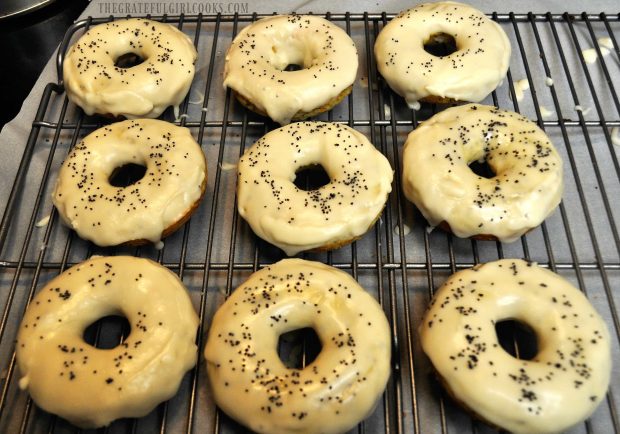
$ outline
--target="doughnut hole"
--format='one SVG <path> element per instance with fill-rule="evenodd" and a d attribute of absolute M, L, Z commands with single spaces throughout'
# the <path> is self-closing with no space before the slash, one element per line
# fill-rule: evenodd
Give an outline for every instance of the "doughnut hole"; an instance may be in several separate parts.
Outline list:
<path fill-rule="evenodd" d="M 522 360 L 531 360 L 535 358 L 538 353 L 538 339 L 534 329 L 522 321 L 511 319 L 495 322 L 495 328 L 499 344 L 507 353 L 516 358 Z"/>
<path fill-rule="evenodd" d="M 114 62 L 114 66 L 119 68 L 128 69 L 136 66 L 144 62 L 146 59 L 137 54 L 132 52 L 128 52 L 121 55 L 116 58 Z"/>
<path fill-rule="evenodd" d="M 425 40 L 423 45 L 426 52 L 434 56 L 438 57 L 442 57 L 447 56 L 457 51 L 458 49 L 455 38 L 451 35 L 446 33 L 440 32 L 432 34 Z"/>
<path fill-rule="evenodd" d="M 496 174 L 491 167 L 485 160 L 481 161 L 480 160 L 476 160 L 469 164 L 469 168 L 471 169 L 473 173 L 481 177 L 488 179 L 495 178 Z"/>
<path fill-rule="evenodd" d="M 110 315 L 99 319 L 86 327 L 83 333 L 83 340 L 88 344 L 99 349 L 112 349 L 121 344 L 130 333 L 131 327 L 126 317 L 119 315 Z"/>
<path fill-rule="evenodd" d="M 298 71 L 303 69 L 305 68 L 301 65 L 297 64 L 288 64 L 283 70 L 283 71 L 288 72 Z"/>
<path fill-rule="evenodd" d="M 147 168 L 143 165 L 134 163 L 127 163 L 114 169 L 108 178 L 108 182 L 115 187 L 127 187 L 134 184 L 143 178 L 146 173 Z"/>
<path fill-rule="evenodd" d="M 302 369 L 314 361 L 321 351 L 322 347 L 320 340 L 315 330 L 309 327 L 289 331 L 280 335 L 278 341 L 278 356 L 285 366 L 290 369 Z"/>
<path fill-rule="evenodd" d="M 321 164 L 314 164 L 313 165 L 305 166 L 298 169 L 295 173 L 295 178 L 293 182 L 298 189 L 308 191 L 316 190 L 326 185 L 331 181 L 329 176 Z"/>

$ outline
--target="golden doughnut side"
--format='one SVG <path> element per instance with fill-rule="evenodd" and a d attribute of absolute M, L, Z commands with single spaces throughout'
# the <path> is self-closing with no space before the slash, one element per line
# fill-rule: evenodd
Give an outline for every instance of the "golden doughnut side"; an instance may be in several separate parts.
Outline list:
<path fill-rule="evenodd" d="M 310 117 L 316 116 L 322 113 L 330 110 L 341 102 L 345 97 L 351 93 L 353 87 L 352 84 L 335 97 L 330 100 L 325 104 L 309 112 L 304 112 L 300 111 L 295 114 L 292 119 L 294 121 L 298 121 L 306 119 Z M 256 106 L 250 101 L 238 92 L 233 90 L 233 92 L 238 101 L 246 108 L 262 116 L 269 117 L 265 112 Z"/>
<path fill-rule="evenodd" d="M 207 178 L 207 173 L 206 158 L 205 161 L 205 177 L 200 187 L 201 192 L 198 198 L 178 220 L 169 226 L 163 231 L 161 236 L 162 240 L 176 231 L 188 221 L 200 204 L 206 192 Z M 120 244 L 120 246 L 139 246 L 149 244 L 151 244 L 151 241 L 144 239 L 136 239 L 138 240 L 133 240 Z"/>

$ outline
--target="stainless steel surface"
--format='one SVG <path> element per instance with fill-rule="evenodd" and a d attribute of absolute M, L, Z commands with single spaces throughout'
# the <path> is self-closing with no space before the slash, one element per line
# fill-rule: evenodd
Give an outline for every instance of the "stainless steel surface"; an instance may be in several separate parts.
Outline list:
<path fill-rule="evenodd" d="M 524 113 L 545 129 L 566 162 L 566 190 L 561 207 L 541 226 L 513 244 L 460 240 L 437 230 L 430 232 L 417 210 L 403 198 L 400 187 L 400 153 L 406 136 L 418 123 L 445 107 L 425 104 L 420 112 L 411 112 L 377 74 L 372 52 L 373 40 L 391 15 L 352 13 L 326 16 L 351 33 L 360 54 L 360 70 L 351 96 L 319 119 L 347 123 L 364 133 L 387 156 L 395 170 L 394 188 L 380 222 L 359 242 L 330 253 L 301 255 L 350 272 L 382 305 L 391 325 L 394 352 L 392 378 L 374 414 L 357 428 L 357 432 L 491 432 L 489 427 L 472 419 L 444 394 L 417 342 L 416 328 L 433 292 L 455 270 L 499 258 L 514 257 L 530 259 L 561 274 L 585 291 L 610 328 L 614 361 L 620 360 L 620 325 L 617 301 L 620 284 L 620 168 L 618 163 L 620 148 L 611 143 L 612 128 L 620 126 L 620 105 L 616 86 L 620 77 L 618 38 L 620 23 L 619 15 L 565 15 L 493 14 L 511 38 L 513 49 L 509 77 L 485 102 Z M 71 146 L 106 120 L 86 116 L 66 99 L 60 82 L 47 85 L 0 226 L 0 432 L 75 432 L 67 422 L 39 410 L 19 388 L 13 349 L 16 328 L 28 302 L 40 287 L 67 267 L 94 254 L 129 254 L 153 258 L 178 273 L 186 284 L 202 320 L 198 338 L 201 354 L 212 315 L 228 294 L 254 270 L 283 258 L 281 251 L 256 238 L 235 210 L 235 169 L 230 169 L 247 146 L 276 125 L 243 109 L 221 85 L 224 53 L 234 35 L 257 15 L 163 16 L 193 38 L 199 52 L 197 75 L 176 123 L 189 127 L 207 155 L 209 171 L 207 195 L 191 221 L 165 241 L 165 248 L 99 248 L 84 241 L 62 226 L 49 198 L 58 168 Z M 106 432 L 243 432 L 241 427 L 216 410 L 208 389 L 203 360 L 187 375 L 177 396 L 143 419 L 115 422 Z M 616 363 L 608 396 L 590 420 L 570 432 L 619 432 L 620 370 Z M 580 50 L 598 46 L 596 40 L 602 36 L 612 38 L 612 52 L 591 65 L 585 63 Z M 516 101 L 512 81 L 527 78 L 531 89 L 522 101 Z M 78 22 L 68 33 L 67 43 L 90 25 L 104 20 Z M 103 325 L 99 335 L 122 339 L 122 335 Z M 49 223 L 41 228 L 35 224 L 49 215 Z M 541 105 L 554 112 L 543 119 Z M 168 111 L 163 118 L 175 122 L 174 115 Z M 554 86 L 546 86 L 546 77 L 553 77 Z"/>
<path fill-rule="evenodd" d="M 54 2 L 56 0 L 3 0 L 0 4 L 0 20 L 11 17 L 21 16 L 34 11 Z"/>

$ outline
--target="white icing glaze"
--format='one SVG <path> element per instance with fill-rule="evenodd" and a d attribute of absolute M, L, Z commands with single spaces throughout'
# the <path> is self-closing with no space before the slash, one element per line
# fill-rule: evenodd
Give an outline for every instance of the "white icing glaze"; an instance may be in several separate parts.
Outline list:
<path fill-rule="evenodd" d="M 595 48 L 590 48 L 582 50 L 582 55 L 584 59 L 584 60 L 587 64 L 591 64 L 595 63 L 598 57 L 598 55 Z"/>
<path fill-rule="evenodd" d="M 609 37 L 601 37 L 597 39 L 597 42 L 600 48 L 605 48 L 608 50 L 613 50 L 614 48 L 612 39 Z"/>
<path fill-rule="evenodd" d="M 218 164 L 220 165 L 222 171 L 231 171 L 229 170 L 237 169 L 237 163 L 223 162 Z"/>
<path fill-rule="evenodd" d="M 197 96 L 195 100 L 188 100 L 189 104 L 197 105 L 201 105 L 204 101 L 204 93 L 197 89 L 196 88 L 195 92 Z"/>
<path fill-rule="evenodd" d="M 176 392 L 185 373 L 195 365 L 197 357 L 195 338 L 199 321 L 187 292 L 178 277 L 167 269 L 149 260 L 124 256 L 92 258 L 67 270 L 40 290 L 27 309 L 19 329 L 16 346 L 16 357 L 22 377 L 19 382 L 20 388 L 27 389 L 36 404 L 47 411 L 59 415 L 78 427 L 91 428 L 104 426 L 119 418 L 145 416 L 159 403 L 172 397 Z M 99 319 L 111 315 L 124 315 L 131 325 L 131 332 L 120 345 L 112 349 L 98 349 L 87 344 L 82 337 L 85 328 Z"/>
<path fill-rule="evenodd" d="M 235 90 L 275 121 L 283 125 L 289 123 L 295 114 L 300 112 L 306 113 L 323 106 L 353 84 L 356 76 L 358 61 L 356 48 L 352 40 L 343 29 L 324 19 L 316 16 L 294 15 L 283 15 L 260 19 L 243 29 L 233 41 L 226 55 L 224 78 L 224 86 Z M 291 63 L 305 68 L 297 71 L 283 71 Z"/>
<path fill-rule="evenodd" d="M 144 119 L 119 122 L 101 128 L 91 133 L 72 149 L 60 170 L 53 195 L 53 201 L 65 223 L 72 228 L 83 238 L 102 246 L 116 245 L 136 240 L 159 241 L 164 231 L 183 219 L 201 197 L 205 187 L 206 167 L 204 155 L 188 129 L 158 120 Z M 129 163 L 147 166 L 145 176 L 135 183 L 126 187 L 113 187 L 108 180 L 115 169 Z"/>
<path fill-rule="evenodd" d="M 438 2 L 421 4 L 402 12 L 382 29 L 377 38 L 374 49 L 378 69 L 393 90 L 404 98 L 410 106 L 427 96 L 435 96 L 475 102 L 480 101 L 499 85 L 506 75 L 509 64 L 511 50 L 508 38 L 499 25 L 471 6 L 453 2 Z M 453 36 L 458 50 L 447 56 L 434 56 L 424 50 L 424 45 L 433 34 L 444 33 Z"/>
<path fill-rule="evenodd" d="M 580 105 L 576 105 L 575 108 L 576 111 L 580 111 L 584 116 L 588 114 L 591 110 L 591 108 L 589 107 L 584 108 L 584 107 Z"/>
<path fill-rule="evenodd" d="M 47 226 L 47 225 L 49 222 L 51 216 L 49 213 L 48 215 L 42 218 L 38 221 L 35 224 L 36 227 L 39 228 Z"/>
<path fill-rule="evenodd" d="M 372 412 L 385 387 L 390 374 L 390 334 L 387 320 L 379 304 L 348 274 L 323 264 L 299 259 L 287 259 L 256 272 L 230 296 L 215 314 L 205 350 L 210 385 L 218 407 L 257 433 L 342 433 L 353 427 Z M 320 338 L 322 349 L 317 358 L 303 369 L 286 368 L 276 352 L 280 334 L 311 326 Z"/>
<path fill-rule="evenodd" d="M 617 127 L 612 127 L 611 132 L 611 140 L 612 144 L 617 145 L 615 146 L 620 146 L 620 129 Z"/>
<path fill-rule="evenodd" d="M 393 172 L 388 161 L 368 140 L 364 135 L 345 125 L 321 122 L 299 122 L 271 131 L 246 150 L 238 165 L 238 207 L 240 215 L 247 221 L 258 236 L 282 249 L 290 256 L 302 251 L 337 243 L 348 242 L 364 234 L 382 211 L 391 188 Z M 330 177 L 331 182 L 315 190 L 305 191 L 298 188 L 293 183 L 297 169 L 319 163 Z"/>
<path fill-rule="evenodd" d="M 560 432 L 588 417 L 604 397 L 610 380 L 611 362 L 609 334 L 605 323 L 582 293 L 559 275 L 522 260 L 507 259 L 489 263 L 454 274 L 436 293 L 420 326 L 421 345 L 454 396 L 476 413 L 492 423 L 514 433 L 545 433 Z M 513 357 L 503 350 L 499 344 L 495 328 L 497 322 L 511 319 L 518 320 L 530 326 L 537 333 L 538 353 L 532 360 L 521 360 Z"/>
<path fill-rule="evenodd" d="M 582 54 L 584 59 L 587 64 L 591 64 L 595 62 L 598 57 L 598 56 L 595 49 L 593 48 L 588 48 L 590 49 L 586 49 L 582 50 Z"/>
<path fill-rule="evenodd" d="M 182 102 L 190 87 L 194 74 L 194 65 L 197 53 L 190 38 L 171 25 L 145 19 L 135 18 L 115 21 L 95 26 L 86 32 L 68 51 L 63 64 L 63 77 L 68 97 L 88 114 L 109 114 L 128 118 L 157 117 L 170 105 L 177 106 Z M 128 53 L 134 53 L 144 59 L 143 63 L 130 68 L 115 67 L 116 60 L 121 56 Z"/>
<path fill-rule="evenodd" d="M 563 174 L 561 158 L 545 134 L 532 122 L 518 114 L 488 106 L 471 104 L 451 108 L 437 114 L 423 123 L 409 135 L 403 150 L 403 187 L 406 197 L 414 203 L 433 227 L 445 221 L 456 236 L 492 235 L 503 241 L 513 242 L 530 229 L 539 225 L 559 204 L 563 190 Z M 471 162 L 485 160 L 497 176 L 489 179 L 476 175 L 468 166 Z"/>
<path fill-rule="evenodd" d="M 406 224 L 403 223 L 402 226 L 403 230 L 402 231 L 403 236 L 407 236 L 411 232 L 411 228 Z M 394 232 L 396 235 L 400 235 L 401 231 L 400 232 L 400 228 L 397 224 L 395 227 L 394 225 Z"/>
<path fill-rule="evenodd" d="M 518 80 L 518 81 L 514 83 L 517 83 L 521 90 L 529 90 L 530 88 L 529 82 L 527 78 L 524 79 Z"/>
<path fill-rule="evenodd" d="M 514 89 L 516 100 L 519 102 L 523 100 L 524 96 L 524 90 L 528 90 L 530 88 L 529 81 L 526 79 L 522 79 L 513 82 Z M 513 95 L 508 94 L 511 96 Z"/>
<path fill-rule="evenodd" d="M 552 117 L 555 112 L 546 108 L 545 106 L 541 105 L 539 105 L 539 108 L 542 118 L 546 119 Z"/>

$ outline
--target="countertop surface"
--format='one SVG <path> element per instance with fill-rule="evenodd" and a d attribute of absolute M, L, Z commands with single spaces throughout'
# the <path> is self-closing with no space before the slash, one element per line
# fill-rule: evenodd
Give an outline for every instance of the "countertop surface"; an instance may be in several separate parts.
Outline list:
<path fill-rule="evenodd" d="M 87 0 L 70 1 L 66 0 L 60 0 L 48 6 L 28 14 L 0 21 L 0 52 L 4 53 L 5 60 L 0 67 L 0 76 L 5 77 L 0 82 L 0 93 L 3 97 L 3 108 L 0 112 L 0 131 L 4 124 L 15 117 L 22 106 L 24 100 L 31 90 L 49 59 L 54 53 L 66 30 L 71 24 L 84 10 L 89 3 Z"/>

